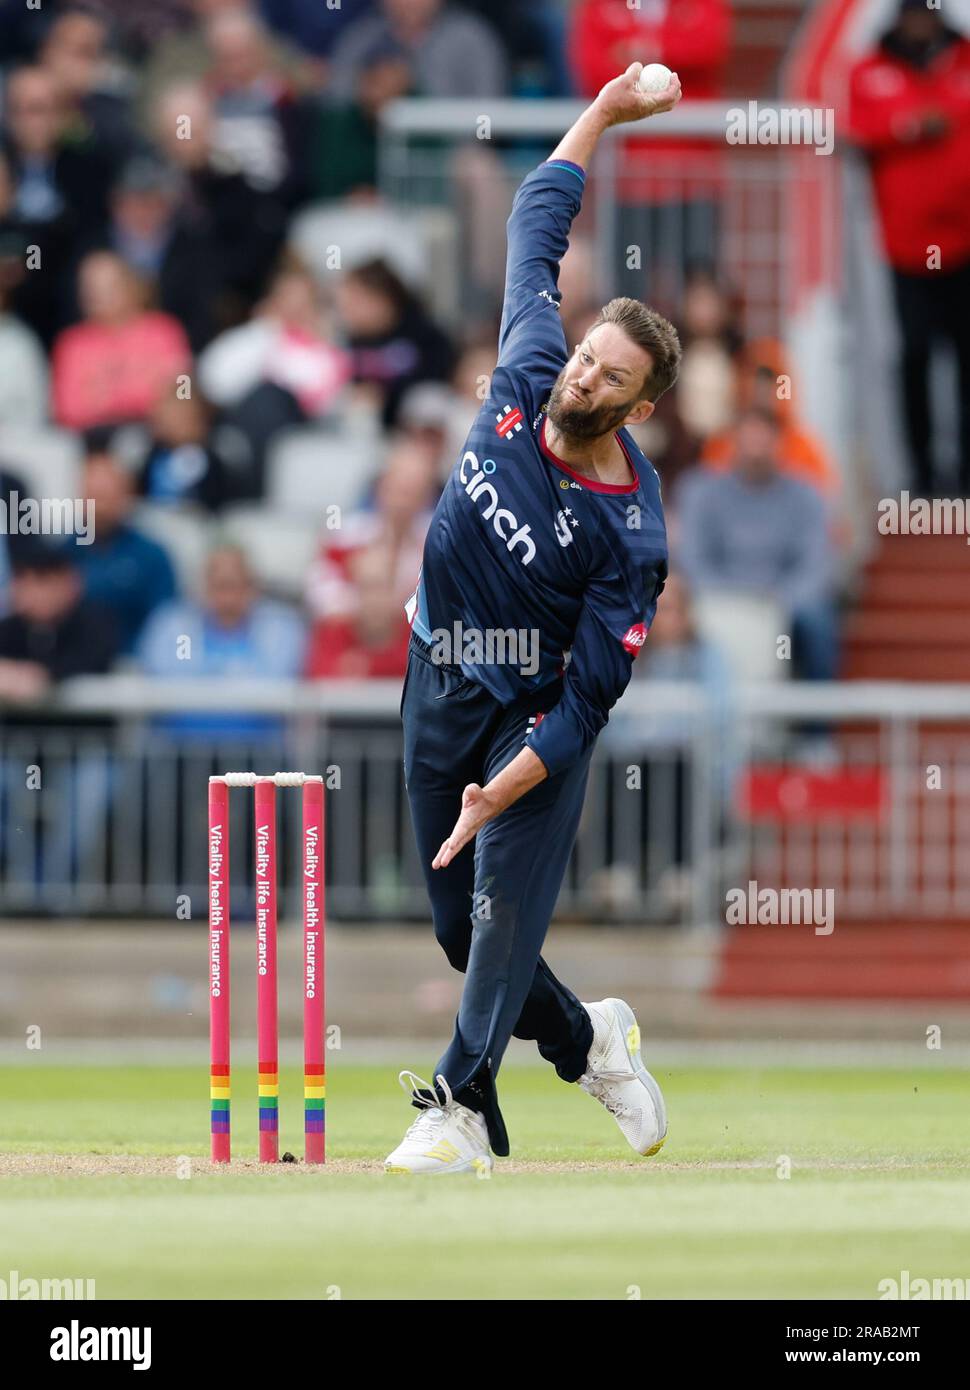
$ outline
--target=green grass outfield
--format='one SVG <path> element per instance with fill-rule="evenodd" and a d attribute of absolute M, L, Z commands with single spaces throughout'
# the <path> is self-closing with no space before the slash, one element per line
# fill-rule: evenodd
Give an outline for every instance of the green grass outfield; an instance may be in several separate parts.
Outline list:
<path fill-rule="evenodd" d="M 499 1160 L 490 1182 L 469 1176 L 427 1179 L 383 1175 L 379 1163 L 412 1116 L 390 1069 L 336 1063 L 332 1068 L 328 1106 L 329 1152 L 335 1161 L 326 1172 L 255 1168 L 255 1086 L 242 1065 L 233 1075 L 234 1150 L 250 1163 L 214 1175 L 208 1167 L 206 1067 L 17 1066 L 0 1072 L 0 1278 L 95 1278 L 98 1298 L 327 1298 L 563 1298 L 622 1299 L 632 1297 L 873 1298 L 886 1277 L 970 1278 L 970 1109 L 966 1072 L 951 1070 L 684 1068 L 657 1071 L 670 1107 L 671 1135 L 658 1158 L 633 1159 L 607 1114 L 576 1088 L 563 1085 L 548 1068 L 508 1067 L 501 1078 L 504 1107 L 519 1167 Z M 301 1155 L 299 1071 L 293 1067 L 282 1074 L 282 1147 Z M 97 1156 L 143 1155 L 142 1173 L 97 1172 Z M 46 1155 L 83 1155 L 85 1175 L 64 1174 Z M 792 1159 L 790 1180 L 776 1175 L 780 1155 Z M 179 1155 L 191 1155 L 191 1177 L 179 1178 Z"/>

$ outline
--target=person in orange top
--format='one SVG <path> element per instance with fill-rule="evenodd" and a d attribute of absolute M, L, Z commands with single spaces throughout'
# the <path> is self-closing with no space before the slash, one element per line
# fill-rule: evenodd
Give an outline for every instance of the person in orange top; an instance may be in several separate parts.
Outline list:
<path fill-rule="evenodd" d="M 840 490 L 840 479 L 836 467 L 819 440 L 800 424 L 792 398 L 778 398 L 778 378 L 787 375 L 780 345 L 761 340 L 753 344 L 745 351 L 738 384 L 738 404 L 741 410 L 752 408 L 769 410 L 779 421 L 778 459 L 780 472 L 809 484 L 831 499 Z M 733 426 L 710 437 L 703 447 L 700 460 L 703 467 L 716 472 L 727 472 L 732 466 L 736 451 L 736 430 Z"/>
<path fill-rule="evenodd" d="M 63 331 L 55 341 L 52 359 L 52 410 L 57 423 L 80 431 L 99 426 L 147 419 L 164 389 L 172 389 L 176 376 L 188 370 L 192 356 L 185 330 L 171 315 L 145 309 L 143 284 L 119 256 L 109 252 L 93 252 L 80 263 L 77 286 L 84 321 Z"/>

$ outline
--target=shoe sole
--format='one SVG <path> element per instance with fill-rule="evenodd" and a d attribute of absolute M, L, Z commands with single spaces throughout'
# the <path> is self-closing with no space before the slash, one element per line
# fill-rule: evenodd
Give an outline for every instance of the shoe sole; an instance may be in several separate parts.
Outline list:
<path fill-rule="evenodd" d="M 384 1165 L 384 1172 L 390 1174 L 416 1175 L 421 1176 L 436 1175 L 446 1173 L 457 1173 L 474 1172 L 476 1176 L 480 1176 L 483 1172 L 490 1177 L 493 1165 L 485 1159 L 480 1156 L 457 1164 L 443 1165 L 435 1169 L 415 1170 L 402 1165 Z"/>
<path fill-rule="evenodd" d="M 656 1155 L 664 1145 L 668 1131 L 666 1108 L 660 1086 L 643 1064 L 640 1049 L 640 1031 L 633 1011 L 623 1000 L 612 998 L 603 1001 L 604 1005 L 612 1007 L 614 1016 L 619 1024 L 632 1069 L 650 1095 L 657 1115 L 662 1124 L 661 1138 L 650 1148 L 640 1153 L 647 1157 Z"/>

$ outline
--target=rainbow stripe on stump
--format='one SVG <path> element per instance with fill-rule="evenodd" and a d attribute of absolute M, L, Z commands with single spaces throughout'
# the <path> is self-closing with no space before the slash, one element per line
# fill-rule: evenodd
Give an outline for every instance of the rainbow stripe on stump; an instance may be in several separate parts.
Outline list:
<path fill-rule="evenodd" d="M 278 1134 L 279 1124 L 279 1085 L 278 1068 L 276 1062 L 260 1062 L 258 1068 L 259 1073 L 258 1088 L 259 1128 L 260 1133 Z"/>
<path fill-rule="evenodd" d="M 211 1064 L 210 1076 L 211 1136 L 227 1136 L 226 1143 L 230 1134 L 230 1069 L 228 1065 Z"/>
<path fill-rule="evenodd" d="M 307 1159 L 312 1162 L 322 1162 L 325 1131 L 325 1073 L 321 1068 L 305 1068 L 304 1087 L 305 1109 L 305 1128 Z"/>

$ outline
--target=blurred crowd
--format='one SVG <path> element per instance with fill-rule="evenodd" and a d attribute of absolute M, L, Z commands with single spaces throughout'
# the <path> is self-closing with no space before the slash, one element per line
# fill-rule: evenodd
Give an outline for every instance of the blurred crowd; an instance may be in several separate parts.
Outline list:
<path fill-rule="evenodd" d="M 849 74 L 851 136 L 868 162 L 901 345 L 898 391 L 911 472 L 909 486 L 920 497 L 970 494 L 970 40 L 951 24 L 947 4 L 926 5 L 925 0 L 899 0 L 898 9 L 873 50 Z M 955 468 L 942 467 L 944 424 L 939 395 L 931 389 L 932 372 L 942 350 L 951 352 L 956 368 L 955 392 L 950 393 L 955 419 Z"/>
<path fill-rule="evenodd" d="M 324 0 L 46 0 L 41 12 L 0 0 L 0 495 L 37 490 L 27 462 L 35 439 L 70 440 L 78 461 L 77 495 L 96 502 L 95 543 L 59 549 L 13 536 L 0 541 L 0 699 L 29 698 L 69 675 L 135 668 L 155 676 L 398 677 L 407 661 L 403 604 L 415 583 L 427 521 L 494 369 L 500 286 L 486 283 L 475 320 L 446 321 L 430 290 L 391 256 L 345 245 L 340 271 L 331 274 L 298 250 L 300 220 L 320 209 L 378 215 L 376 118 L 398 96 L 587 95 L 644 51 L 676 68 L 693 96 L 722 94 L 731 38 L 727 0 L 647 0 L 632 9 L 601 0 L 344 0 L 332 9 Z M 621 262 L 607 284 L 580 230 L 562 269 L 563 319 L 570 346 L 580 340 L 603 300 L 620 291 L 652 298 L 680 327 L 685 350 L 681 381 L 638 435 L 662 477 L 678 569 L 676 615 L 638 664 L 638 676 L 719 669 L 702 651 L 722 626 L 725 596 L 742 595 L 794 640 L 794 671 L 812 680 L 838 673 L 838 598 L 844 537 L 837 470 L 794 407 L 779 343 L 745 340 L 739 296 L 715 273 L 716 216 L 696 198 L 698 236 L 678 303 Z M 377 461 L 350 489 L 337 526 L 312 513 L 317 493 L 288 501 L 317 534 L 297 591 L 266 570 L 233 522 L 242 511 L 272 533 L 279 499 L 279 441 L 304 429 L 332 439 L 339 456 Z M 161 513 L 193 519 L 205 555 L 187 567 L 156 524 Z M 657 153 L 681 168 L 692 152 L 673 141 Z"/>

